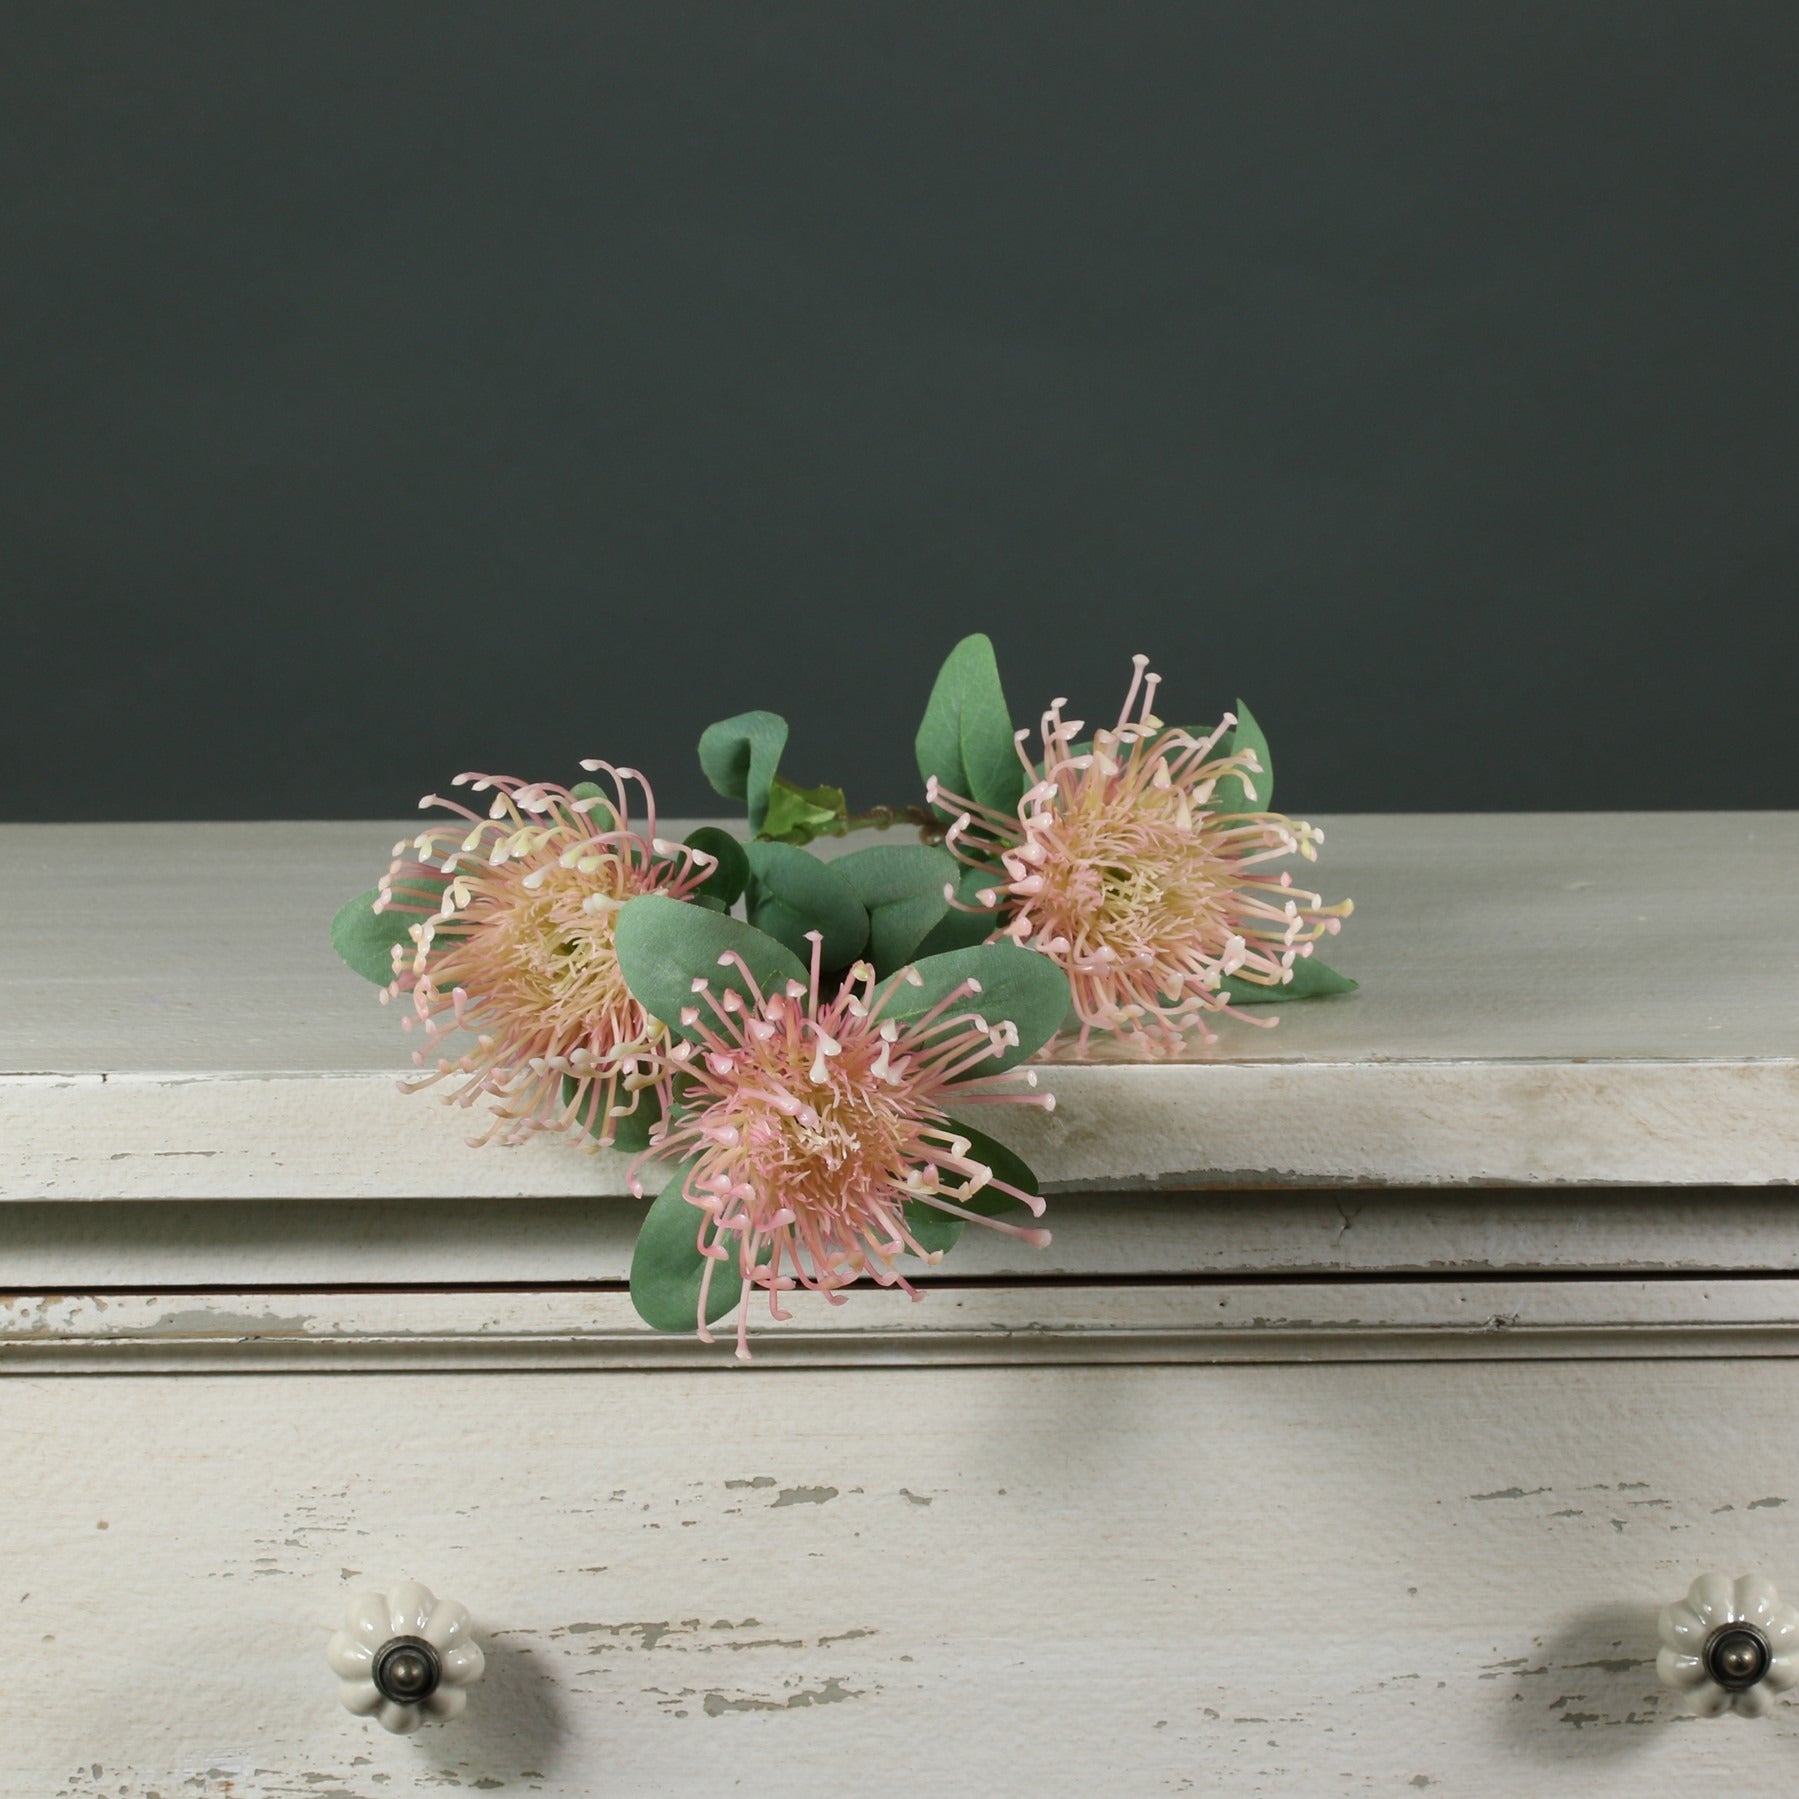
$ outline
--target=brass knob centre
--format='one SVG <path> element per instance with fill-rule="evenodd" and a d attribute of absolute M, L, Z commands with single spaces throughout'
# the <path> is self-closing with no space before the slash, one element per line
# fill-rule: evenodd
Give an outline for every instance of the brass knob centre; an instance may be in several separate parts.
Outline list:
<path fill-rule="evenodd" d="M 1755 1685 L 1766 1675 L 1771 1659 L 1771 1646 L 1761 1631 L 1750 1625 L 1739 1622 L 1724 1625 L 1715 1631 L 1707 1642 L 1703 1658 L 1711 1678 L 1727 1691 L 1742 1692 Z"/>
<path fill-rule="evenodd" d="M 443 1670 L 437 1650 L 422 1638 L 406 1636 L 390 1639 L 376 1654 L 371 1677 L 382 1696 L 399 1703 L 419 1703 L 436 1691 Z"/>

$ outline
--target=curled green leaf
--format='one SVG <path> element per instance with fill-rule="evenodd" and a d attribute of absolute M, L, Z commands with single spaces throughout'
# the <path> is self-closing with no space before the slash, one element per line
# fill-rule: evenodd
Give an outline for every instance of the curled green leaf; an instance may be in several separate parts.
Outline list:
<path fill-rule="evenodd" d="M 761 832 L 767 816 L 771 789 L 777 774 L 780 756 L 788 738 L 788 725 L 780 715 L 756 709 L 709 725 L 700 738 L 698 750 L 702 768 L 714 789 L 725 797 L 743 801 L 752 831 Z"/>

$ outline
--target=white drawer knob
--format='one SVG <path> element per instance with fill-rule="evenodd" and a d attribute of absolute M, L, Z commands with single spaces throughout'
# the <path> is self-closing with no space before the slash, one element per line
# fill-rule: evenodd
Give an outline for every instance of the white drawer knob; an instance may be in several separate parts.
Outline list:
<path fill-rule="evenodd" d="M 1799 1683 L 1799 1611 L 1782 1603 L 1774 1586 L 1758 1575 L 1746 1574 L 1735 1580 L 1710 1572 L 1694 1580 L 1685 1599 L 1667 1607 L 1660 1613 L 1657 1671 L 1664 1684 L 1686 1695 L 1695 1710 L 1708 1717 L 1732 1710 L 1743 1716 L 1761 1716 L 1771 1708 L 1775 1695 Z"/>
<path fill-rule="evenodd" d="M 326 1659 L 339 1678 L 341 1703 L 356 1716 L 372 1715 L 388 1731 L 401 1734 L 413 1732 L 427 1719 L 456 1717 L 467 1704 L 466 1688 L 479 1680 L 484 1672 L 484 1654 L 470 1636 L 470 1615 L 460 1603 L 438 1599 L 420 1583 L 407 1581 L 387 1593 L 364 1593 L 350 1601 L 342 1626 L 330 1639 Z"/>

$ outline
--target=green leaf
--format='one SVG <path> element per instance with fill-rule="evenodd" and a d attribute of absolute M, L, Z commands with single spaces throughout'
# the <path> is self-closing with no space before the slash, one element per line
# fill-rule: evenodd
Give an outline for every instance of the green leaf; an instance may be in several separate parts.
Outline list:
<path fill-rule="evenodd" d="M 896 971 L 916 956 L 922 943 L 949 911 L 944 889 L 956 883 L 961 867 L 949 852 L 937 846 L 918 844 L 881 844 L 834 859 L 829 866 L 849 884 L 868 915 L 867 957 L 882 976 Z"/>
<path fill-rule="evenodd" d="M 700 1293 L 707 1261 L 698 1248 L 699 1233 L 708 1216 L 681 1195 L 687 1169 L 673 1172 L 648 1210 L 635 1245 L 630 1274 L 630 1293 L 637 1312 L 654 1330 L 689 1333 L 697 1327 Z M 743 1285 L 733 1258 L 715 1263 L 707 1304 L 707 1324 L 716 1323 L 736 1306 Z"/>
<path fill-rule="evenodd" d="M 1223 814 L 1263 812 L 1273 809 L 1274 773 L 1271 753 L 1262 730 L 1247 706 L 1239 699 L 1237 703 L 1237 723 L 1211 753 L 1216 758 L 1249 750 L 1255 753 L 1262 773 L 1249 777 L 1255 791 L 1251 796 L 1242 776 L 1233 770 L 1217 781 L 1210 804 L 1213 811 Z"/>
<path fill-rule="evenodd" d="M 928 782 L 933 775 L 949 791 L 1005 814 L 1015 812 L 1026 786 L 1025 771 L 1016 751 L 1011 720 L 1000 681 L 992 643 L 984 634 L 972 634 L 956 645 L 941 667 L 916 736 L 915 748 L 920 775 Z M 939 807 L 944 816 L 955 816 L 951 808 Z"/>
<path fill-rule="evenodd" d="M 822 933 L 821 964 L 825 971 L 843 969 L 861 955 L 868 941 L 869 919 L 849 882 L 829 864 L 793 845 L 756 841 L 746 847 L 752 877 L 746 898 L 750 923 L 786 947 L 809 968 L 812 948 L 805 935 L 814 929 Z"/>
<path fill-rule="evenodd" d="M 770 792 L 788 736 L 787 722 L 777 714 L 760 710 L 746 712 L 713 724 L 702 733 L 698 748 L 702 768 L 713 788 L 723 796 L 744 801 L 751 830 L 761 831 L 768 811 Z"/>
<path fill-rule="evenodd" d="M 1278 986 L 1267 986 L 1245 981 L 1237 976 L 1226 976 L 1221 984 L 1222 990 L 1229 994 L 1233 1005 L 1264 1005 L 1352 992 L 1358 989 L 1359 983 L 1329 967 L 1316 955 L 1297 959 L 1292 967 L 1292 981 Z"/>
<path fill-rule="evenodd" d="M 925 1256 L 947 1252 L 961 1236 L 966 1220 L 918 1200 L 906 1200 L 902 1206 L 905 1227 Z"/>
<path fill-rule="evenodd" d="M 639 1003 L 678 1035 L 693 1038 L 697 1032 L 680 1022 L 681 1010 L 701 1004 L 692 990 L 695 979 L 704 978 L 720 1000 L 727 989 L 749 995 L 749 985 L 736 965 L 720 966 L 719 957 L 733 951 L 740 956 L 765 996 L 790 981 L 806 981 L 808 971 L 783 944 L 738 919 L 661 895 L 646 895 L 628 901 L 619 911 L 615 932 L 615 950 L 629 989 Z M 708 1006 L 701 1015 L 717 1022 Z"/>
<path fill-rule="evenodd" d="M 1033 1196 L 1040 1194 L 1040 1185 L 1032 1169 L 1007 1146 L 961 1120 L 946 1119 L 946 1126 L 968 1139 L 972 1158 L 989 1166 L 994 1179 Z M 949 1250 L 959 1237 L 967 1221 L 918 1201 L 906 1201 L 904 1208 L 907 1226 L 922 1249 L 929 1254 Z M 1029 1211 L 1025 1204 L 989 1183 L 964 1198 L 966 1188 L 949 1188 L 944 1195 L 971 1212 L 996 1218 L 1008 1212 Z"/>
<path fill-rule="evenodd" d="M 777 775 L 771 785 L 765 817 L 757 835 L 766 839 L 802 845 L 821 835 L 829 833 L 841 834 L 847 817 L 847 802 L 842 789 L 829 786 L 805 789 Z"/>
<path fill-rule="evenodd" d="M 1071 999 L 1066 975 L 1047 957 L 1009 942 L 998 942 L 931 956 L 912 965 L 921 982 L 916 986 L 895 975 L 880 991 L 893 990 L 880 1015 L 902 1023 L 930 1011 L 965 980 L 972 977 L 980 983 L 980 992 L 967 998 L 956 1010 L 979 1014 L 992 1024 L 1007 1019 L 1016 1026 L 1020 1042 L 971 1070 L 968 1078 L 997 1074 L 1026 1060 L 1047 1042 L 1063 1024 Z"/>
<path fill-rule="evenodd" d="M 995 1179 L 1034 1196 L 1041 1195 L 1041 1186 L 1034 1172 L 1017 1153 L 1000 1141 L 961 1120 L 949 1119 L 946 1123 L 969 1140 L 973 1157 L 989 1166 Z M 960 1202 L 972 1211 L 987 1216 L 1000 1216 L 1009 1211 L 1028 1210 L 1022 1203 L 988 1184 Z"/>
<path fill-rule="evenodd" d="M 582 782 L 574 785 L 570 790 L 572 797 L 577 800 L 594 800 L 602 802 L 587 809 L 585 815 L 595 835 L 602 835 L 617 830 L 617 819 L 609 803 L 604 803 L 606 799 L 605 790 L 594 782 Z"/>
<path fill-rule="evenodd" d="M 727 909 L 743 894 L 749 878 L 749 865 L 742 844 L 728 832 L 713 826 L 701 826 L 685 838 L 686 846 L 716 859 L 716 865 L 694 894 L 719 902 Z"/>
<path fill-rule="evenodd" d="M 411 946 L 410 928 L 423 920 L 417 912 L 391 910 L 377 913 L 372 909 L 381 891 L 375 887 L 346 902 L 335 914 L 330 929 L 331 941 L 340 958 L 356 973 L 384 988 L 394 980 L 391 950 L 395 944 Z M 403 882 L 403 893 L 409 898 L 439 904 L 447 878 L 413 874 Z"/>
<path fill-rule="evenodd" d="M 994 933 L 999 923 L 998 910 L 980 906 L 977 894 L 1005 879 L 1003 871 L 984 866 L 962 866 L 957 882 L 957 906 L 945 905 L 943 916 L 913 951 L 915 960 L 973 946 L 983 942 Z"/>
<path fill-rule="evenodd" d="M 647 1087 L 637 1093 L 635 1108 L 616 1117 L 611 1147 L 621 1151 L 635 1153 L 648 1147 L 649 1134 L 662 1116 L 661 1100 L 655 1088 Z M 603 1134 L 604 1120 L 597 1102 L 590 1095 L 589 1103 L 593 1115 L 590 1119 L 584 1112 L 581 1119 L 589 1135 L 598 1138 Z M 561 1097 L 564 1107 L 574 1103 L 577 1084 L 575 1077 L 563 1075 L 561 1085 Z"/>

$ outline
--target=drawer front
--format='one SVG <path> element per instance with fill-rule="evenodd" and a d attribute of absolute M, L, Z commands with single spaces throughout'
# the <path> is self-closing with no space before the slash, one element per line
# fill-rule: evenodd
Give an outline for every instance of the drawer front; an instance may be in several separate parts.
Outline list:
<path fill-rule="evenodd" d="M 1766 1795 L 1791 1791 L 1799 1704 L 1757 1723 L 1688 1720 L 1655 1683 L 1655 1612 L 1703 1568 L 1758 1569 L 1799 1589 L 1799 1366 L 1782 1359 L 1238 1366 L 1024 1366 L 619 1372 L 24 1376 L 0 1383 L 6 1501 L 0 1563 L 13 1638 L 0 1731 L 0 1794 L 387 1797 L 450 1790 L 629 1795 L 975 1793 L 1667 1793 L 1686 1780 Z M 412 1574 L 473 1609 L 490 1669 L 464 1718 L 395 1739 L 339 1710 L 322 1652 L 348 1592 Z"/>

